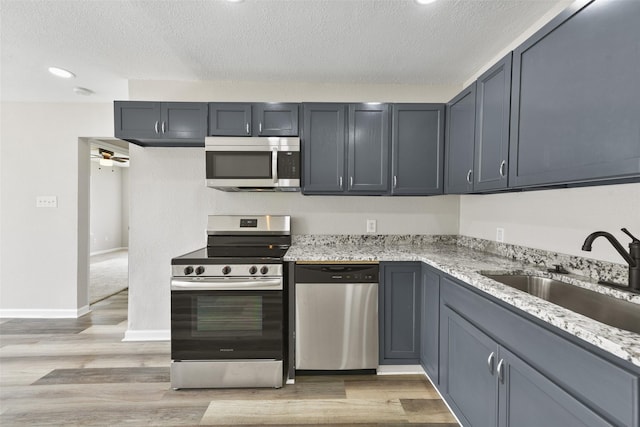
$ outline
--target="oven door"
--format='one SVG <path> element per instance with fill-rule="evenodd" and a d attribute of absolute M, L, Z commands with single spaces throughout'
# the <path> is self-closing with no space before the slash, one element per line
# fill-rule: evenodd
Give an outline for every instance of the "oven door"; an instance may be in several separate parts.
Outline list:
<path fill-rule="evenodd" d="M 171 356 L 173 361 L 184 360 L 283 359 L 283 295 L 281 278 L 213 279 L 172 279 L 171 294 Z"/>

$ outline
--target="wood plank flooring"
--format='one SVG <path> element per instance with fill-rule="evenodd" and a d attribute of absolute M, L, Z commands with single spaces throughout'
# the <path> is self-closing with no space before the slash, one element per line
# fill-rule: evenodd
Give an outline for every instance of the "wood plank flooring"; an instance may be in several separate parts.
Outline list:
<path fill-rule="evenodd" d="M 235 425 L 254 426 L 261 425 L 390 426 L 454 427 L 458 425 L 429 382 L 422 375 L 382 376 L 369 375 L 317 376 L 297 376 L 296 383 L 279 389 L 224 389 L 172 390 L 169 381 L 170 347 L 169 342 L 121 342 L 127 326 L 127 291 L 93 304 L 91 313 L 79 319 L 0 319 L 0 426 L 184 426 L 205 425 L 228 426 Z"/>

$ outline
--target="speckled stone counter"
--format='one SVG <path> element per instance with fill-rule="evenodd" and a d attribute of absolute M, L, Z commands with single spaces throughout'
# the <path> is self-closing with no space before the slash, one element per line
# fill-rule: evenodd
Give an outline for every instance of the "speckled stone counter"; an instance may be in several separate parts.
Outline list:
<path fill-rule="evenodd" d="M 640 367 L 640 334 L 618 329 L 601 323 L 546 301 L 497 282 L 484 276 L 480 273 L 525 273 L 548 277 L 636 303 L 640 311 L 640 295 L 597 285 L 597 279 L 580 275 L 551 273 L 538 262 L 527 259 L 527 250 L 519 250 L 521 260 L 498 255 L 479 249 L 482 242 L 472 242 L 479 239 L 459 238 L 455 236 L 306 236 L 294 236 L 293 243 L 285 257 L 285 261 L 341 262 L 384 261 L 416 261 L 423 262 L 527 313 L 635 365 Z M 578 260 L 568 266 L 581 265 L 585 267 L 581 272 L 594 272 L 600 267 L 607 272 L 608 277 L 619 278 L 625 271 L 624 266 L 607 263 L 598 267 L 597 261 L 572 257 Z M 534 250 L 537 258 L 541 257 L 542 251 Z M 551 259 L 557 259 L 557 254 L 551 254 Z M 569 269 L 573 274 L 575 269 Z"/>

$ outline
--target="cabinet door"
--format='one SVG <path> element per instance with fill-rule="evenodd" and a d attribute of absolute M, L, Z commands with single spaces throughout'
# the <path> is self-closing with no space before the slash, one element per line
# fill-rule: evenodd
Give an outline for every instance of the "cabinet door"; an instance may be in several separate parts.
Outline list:
<path fill-rule="evenodd" d="M 475 125 L 476 93 L 476 82 L 465 89 L 447 104 L 446 115 L 446 159 L 444 185 L 446 194 L 463 194 L 473 192 L 474 145 Z"/>
<path fill-rule="evenodd" d="M 405 195 L 423 195 L 442 194 L 443 190 L 444 127 L 444 104 L 393 104 L 392 112 L 392 194 Z"/>
<path fill-rule="evenodd" d="M 382 265 L 382 280 L 380 300 L 383 301 L 383 313 L 380 326 L 382 332 L 380 364 L 419 363 L 420 351 L 420 313 L 421 291 L 421 269 L 420 264 L 412 263 L 391 263 Z"/>
<path fill-rule="evenodd" d="M 389 190 L 389 142 L 390 138 L 389 131 L 389 106 L 385 104 L 376 105 L 362 104 L 350 104 L 349 109 L 348 169 L 348 189 L 349 193 L 383 194 Z"/>
<path fill-rule="evenodd" d="M 161 102 L 116 101 L 114 101 L 114 121 L 115 127 L 114 136 L 118 138 L 128 139 L 147 138 L 161 138 L 160 130 L 161 124 Z"/>
<path fill-rule="evenodd" d="M 497 365 L 498 347 L 494 341 L 444 304 L 441 308 L 441 384 L 449 403 L 463 425 L 474 426 L 497 426 L 498 396 L 498 382 L 495 375 L 495 370 Z"/>
<path fill-rule="evenodd" d="M 342 193 L 344 189 L 345 144 L 347 104 L 319 104 L 303 104 L 303 113 L 302 144 L 304 164 L 304 172 L 302 190 L 304 194 L 319 194 Z"/>
<path fill-rule="evenodd" d="M 208 108 L 206 103 L 174 102 L 161 103 L 161 130 L 162 138 L 167 139 L 202 139 L 203 141 L 206 134 L 207 124 L 207 112 Z"/>
<path fill-rule="evenodd" d="M 577 3 L 569 8 L 514 51 L 509 185 L 519 187 L 543 184 L 588 181 L 640 176 L 640 54 L 638 42 L 640 38 L 640 1 L 594 1 Z"/>
<path fill-rule="evenodd" d="M 509 143 L 509 131 L 511 84 L 511 66 L 512 56 L 510 52 L 509 54 L 477 79 L 476 115 L 474 191 L 492 190 L 506 188 L 507 184 Z"/>
<path fill-rule="evenodd" d="M 439 384 L 439 321 L 440 277 L 435 271 L 424 265 L 422 267 L 422 290 L 420 339 L 421 345 L 420 358 L 422 366 L 434 384 Z"/>
<path fill-rule="evenodd" d="M 243 103 L 209 103 L 209 124 L 208 135 L 213 136 L 251 136 L 252 111 L 251 104 Z"/>
<path fill-rule="evenodd" d="M 260 104 L 254 104 L 254 109 L 253 134 L 256 136 L 297 136 L 299 127 L 298 122 L 298 116 L 299 104 L 291 103 L 262 103 Z"/>
<path fill-rule="evenodd" d="M 499 425 L 503 427 L 572 426 L 612 426 L 584 405 L 512 353 L 501 347 L 500 354 L 502 374 L 498 373 L 499 383 L 499 400 L 500 404 Z"/>

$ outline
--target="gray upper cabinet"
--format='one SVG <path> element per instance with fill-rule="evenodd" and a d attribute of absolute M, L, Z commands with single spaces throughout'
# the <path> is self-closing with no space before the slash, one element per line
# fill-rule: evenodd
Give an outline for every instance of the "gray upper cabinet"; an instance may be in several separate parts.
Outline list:
<path fill-rule="evenodd" d="M 299 132 L 299 104 L 295 103 L 237 103 L 209 103 L 209 126 L 208 135 L 213 136 L 297 136 Z"/>
<path fill-rule="evenodd" d="M 304 156 L 304 165 L 303 194 L 381 195 L 388 193 L 389 185 L 390 121 L 388 105 L 312 103 L 303 105 L 303 123 L 302 136 Z"/>
<path fill-rule="evenodd" d="M 476 83 L 474 82 L 455 97 L 447 104 L 446 111 L 446 161 L 444 181 L 445 194 L 460 194 L 471 193 L 473 189 L 474 148 L 476 97 Z"/>
<path fill-rule="evenodd" d="M 391 193 L 395 195 L 430 195 L 443 193 L 444 128 L 444 104 L 393 104 L 392 109 L 392 152 Z"/>
<path fill-rule="evenodd" d="M 389 191 L 389 150 L 390 146 L 389 121 L 389 104 L 349 104 L 348 124 L 347 161 L 347 181 L 346 185 L 349 193 L 374 194 L 383 194 Z"/>
<path fill-rule="evenodd" d="M 344 192 L 345 151 L 347 104 L 332 104 L 316 103 L 316 104 L 303 104 L 303 120 L 302 133 L 304 142 L 303 147 L 304 170 L 302 188 L 303 194 L 335 194 Z"/>
<path fill-rule="evenodd" d="M 209 103 L 209 126 L 208 135 L 213 136 L 251 136 L 252 114 L 251 104 L 243 103 Z"/>
<path fill-rule="evenodd" d="M 514 51 L 511 129 L 511 144 L 509 174 L 510 186 L 521 187 L 549 184 L 640 177 L 640 24 L 640 1 L 609 1 L 576 2 Z"/>
<path fill-rule="evenodd" d="M 420 309 L 422 288 L 421 283 L 421 263 L 399 263 L 382 263 L 380 273 L 379 300 L 382 304 L 379 310 L 380 352 L 380 364 L 418 364 L 420 359 Z"/>
<path fill-rule="evenodd" d="M 510 53 L 480 76 L 476 83 L 476 101 L 474 183 L 474 192 L 507 188 L 509 141 L 509 129 L 510 111 L 512 54 Z"/>
<path fill-rule="evenodd" d="M 204 146 L 204 141 L 207 125 L 207 103 L 179 102 L 151 102 L 129 101 L 114 101 L 114 113 L 115 137 L 145 146 Z"/>

